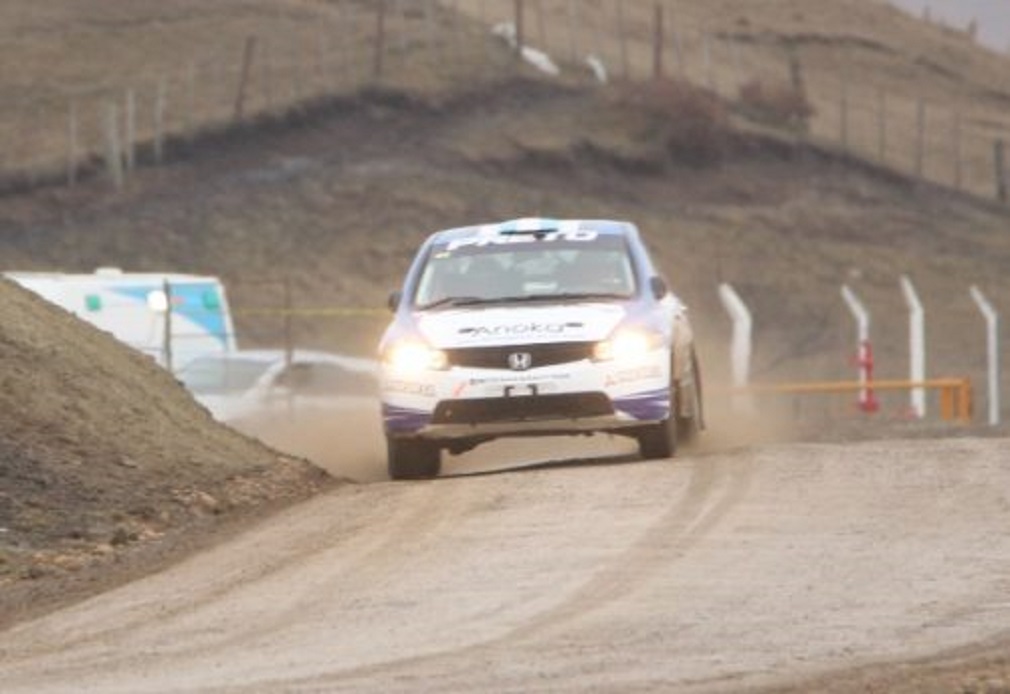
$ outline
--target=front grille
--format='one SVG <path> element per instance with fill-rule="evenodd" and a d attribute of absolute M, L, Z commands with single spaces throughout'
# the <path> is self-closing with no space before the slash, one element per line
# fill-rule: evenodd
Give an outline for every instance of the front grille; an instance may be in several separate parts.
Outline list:
<path fill-rule="evenodd" d="M 531 362 L 528 368 L 534 368 L 569 363 L 591 358 L 596 342 L 567 342 L 525 345 L 463 348 L 445 350 L 450 365 L 472 368 L 489 369 L 509 369 L 509 356 L 513 354 L 530 354 Z"/>
<path fill-rule="evenodd" d="M 614 412 L 610 399 L 603 393 L 575 393 L 457 400 L 443 401 L 437 405 L 432 420 L 436 424 L 470 424 L 562 419 L 609 415 Z"/>

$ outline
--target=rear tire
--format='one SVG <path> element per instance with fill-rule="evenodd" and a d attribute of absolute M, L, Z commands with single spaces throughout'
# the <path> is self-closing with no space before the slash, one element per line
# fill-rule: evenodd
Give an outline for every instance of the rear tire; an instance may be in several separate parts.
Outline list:
<path fill-rule="evenodd" d="M 394 480 L 407 480 L 428 479 L 436 477 L 440 473 L 441 461 L 440 448 L 431 442 L 418 439 L 399 439 L 387 436 L 387 457 L 389 477 Z"/>
<path fill-rule="evenodd" d="M 684 388 L 682 384 L 678 385 L 676 392 L 677 398 L 676 402 L 678 441 L 680 445 L 690 445 L 696 441 L 700 433 L 704 428 L 704 422 L 701 375 L 696 354 L 692 350 L 691 359 L 691 383 L 690 388 Z"/>
<path fill-rule="evenodd" d="M 700 374 L 696 355 L 692 353 L 691 360 L 691 385 L 686 388 L 680 383 L 676 390 L 677 399 L 675 403 L 677 416 L 678 442 L 683 445 L 689 445 L 695 442 L 703 427 L 702 420 L 702 408 Z"/>

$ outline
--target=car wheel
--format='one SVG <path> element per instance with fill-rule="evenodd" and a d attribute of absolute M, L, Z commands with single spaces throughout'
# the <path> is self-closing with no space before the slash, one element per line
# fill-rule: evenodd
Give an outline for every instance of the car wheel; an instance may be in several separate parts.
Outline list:
<path fill-rule="evenodd" d="M 677 399 L 676 387 L 671 384 L 671 407 L 669 417 L 663 421 L 643 428 L 637 437 L 641 457 L 647 460 L 665 459 L 673 456 L 676 451 L 678 436 L 678 420 L 676 416 L 676 406 Z"/>
<path fill-rule="evenodd" d="M 694 443 L 703 427 L 703 412 L 701 374 L 699 369 L 697 356 L 692 351 L 691 360 L 692 376 L 690 388 L 677 387 L 676 392 L 677 399 L 676 404 L 678 442 L 683 445 Z M 680 398 L 689 398 L 686 402 Z M 689 406 L 684 408 L 685 403 Z"/>
<path fill-rule="evenodd" d="M 399 439 L 387 436 L 387 449 L 388 471 L 390 478 L 394 480 L 413 479 L 427 479 L 435 477 L 439 474 L 441 463 L 440 447 L 430 442 L 416 439 Z"/>

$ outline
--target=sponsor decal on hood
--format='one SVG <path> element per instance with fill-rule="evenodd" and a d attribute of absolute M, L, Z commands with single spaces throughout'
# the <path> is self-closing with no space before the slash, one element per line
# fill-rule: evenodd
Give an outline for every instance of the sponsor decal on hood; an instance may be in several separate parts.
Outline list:
<path fill-rule="evenodd" d="M 625 317 L 624 307 L 609 304 L 584 304 L 546 307 L 505 307 L 475 310 L 442 311 L 423 315 L 419 318 L 418 325 L 423 337 L 433 345 L 441 349 L 476 346 L 532 344 L 558 342 L 595 341 L 605 339 Z"/>

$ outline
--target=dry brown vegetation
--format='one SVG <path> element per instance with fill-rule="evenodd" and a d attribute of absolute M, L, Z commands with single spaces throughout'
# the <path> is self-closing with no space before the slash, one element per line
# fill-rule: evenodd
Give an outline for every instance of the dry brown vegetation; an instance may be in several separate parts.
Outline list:
<path fill-rule="evenodd" d="M 814 110 L 803 91 L 794 87 L 778 84 L 769 86 L 759 81 L 750 81 L 740 87 L 738 101 L 741 112 L 747 117 L 758 122 L 798 133 L 806 132 L 809 128 L 809 121 L 814 114 Z"/>
<path fill-rule="evenodd" d="M 666 26 L 665 70 L 710 88 L 732 101 L 747 83 L 759 83 L 772 92 L 795 88 L 799 78 L 813 112 L 808 133 L 815 141 L 847 150 L 908 174 L 920 169 L 918 127 L 920 102 L 924 110 L 921 173 L 930 180 L 990 197 L 994 194 L 992 167 L 994 137 L 1010 138 L 1010 124 L 1005 109 L 1010 89 L 1005 57 L 979 46 L 966 34 L 927 24 L 879 0 L 846 0 L 812 3 L 801 0 L 717 0 L 702 2 L 663 0 Z M 576 63 L 587 53 L 599 54 L 615 75 L 645 79 L 652 75 L 653 3 L 597 1 L 573 4 L 558 0 L 527 1 L 528 39 Z M 511 0 L 489 0 L 475 3 L 460 2 L 462 10 L 500 22 L 514 15 Z M 624 43 L 618 38 L 623 27 Z"/>

